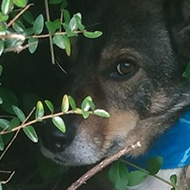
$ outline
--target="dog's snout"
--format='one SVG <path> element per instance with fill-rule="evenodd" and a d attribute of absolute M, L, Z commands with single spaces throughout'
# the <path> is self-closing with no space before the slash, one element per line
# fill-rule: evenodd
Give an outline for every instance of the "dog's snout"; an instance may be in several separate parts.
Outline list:
<path fill-rule="evenodd" d="M 56 153 L 64 151 L 65 148 L 71 144 L 74 138 L 75 134 L 75 127 L 71 126 L 73 125 L 66 122 L 66 132 L 64 133 L 60 131 L 60 130 L 55 127 L 51 121 L 47 121 L 46 124 L 45 124 L 48 129 L 46 130 L 49 132 L 43 133 L 42 128 L 41 133 L 41 141 L 44 147 L 49 150 L 53 153 Z"/>

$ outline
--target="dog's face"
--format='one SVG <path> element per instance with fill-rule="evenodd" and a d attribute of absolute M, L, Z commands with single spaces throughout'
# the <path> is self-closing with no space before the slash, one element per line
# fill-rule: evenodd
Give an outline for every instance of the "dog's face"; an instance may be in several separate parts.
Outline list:
<path fill-rule="evenodd" d="M 90 12 L 85 25 L 88 26 L 93 23 L 92 28 L 101 30 L 103 34 L 99 39 L 91 40 L 80 36 L 76 42 L 77 50 L 73 56 L 69 76 L 72 82 L 69 86 L 70 90 L 69 92 L 78 103 L 79 106 L 81 102 L 87 95 L 90 95 L 98 108 L 104 109 L 110 113 L 111 117 L 107 119 L 91 115 L 86 121 L 80 116 L 75 115 L 62 117 L 66 121 L 67 130 L 66 134 L 62 134 L 52 126 L 48 126 L 49 130 L 42 138 L 42 152 L 47 156 L 59 163 L 70 165 L 82 165 L 94 163 L 137 141 L 141 141 L 142 147 L 132 152 L 131 155 L 136 156 L 145 152 L 153 140 L 174 122 L 176 117 L 180 112 L 188 103 L 187 99 L 189 99 L 186 92 L 186 83 L 182 76 L 187 58 L 181 55 L 179 51 L 174 48 L 176 42 L 172 29 L 173 25 L 172 20 L 172 16 L 168 14 L 170 7 L 166 5 L 169 1 L 159 0 L 150 1 L 132 0 L 128 0 L 97 2 L 98 9 L 95 10 L 88 7 L 89 2 L 86 0 L 85 8 Z"/>

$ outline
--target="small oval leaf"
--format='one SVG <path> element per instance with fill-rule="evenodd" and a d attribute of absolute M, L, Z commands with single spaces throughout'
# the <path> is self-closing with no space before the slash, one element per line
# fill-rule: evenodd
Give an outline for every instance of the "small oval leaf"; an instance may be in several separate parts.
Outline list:
<path fill-rule="evenodd" d="M 39 120 L 44 116 L 44 107 L 41 101 L 38 101 L 37 104 L 37 106 L 35 114 L 35 118 Z"/>
<path fill-rule="evenodd" d="M 34 33 L 38 35 L 39 34 L 43 31 L 44 25 L 44 19 L 42 14 L 40 14 L 36 19 L 34 22 L 33 29 Z"/>
<path fill-rule="evenodd" d="M 119 161 L 118 161 L 114 163 L 113 163 L 110 168 L 108 172 L 108 176 L 110 180 L 117 190 L 126 190 L 128 185 L 128 177 L 129 173 L 125 164 Z"/>
<path fill-rule="evenodd" d="M 35 143 L 39 142 L 38 141 L 38 137 L 36 132 L 34 128 L 30 125 L 31 126 L 28 126 L 24 128 L 23 129 L 24 133 L 26 134 L 29 139 Z"/>
<path fill-rule="evenodd" d="M 53 43 L 57 45 L 59 48 L 64 49 L 66 48 L 64 40 L 63 35 L 57 35 L 53 37 Z"/>
<path fill-rule="evenodd" d="M 83 31 L 85 32 L 83 33 L 85 37 L 90 38 L 97 38 L 101 36 L 102 34 L 102 32 L 100 31 L 91 32 L 87 31 Z"/>
<path fill-rule="evenodd" d="M 4 50 L 4 43 L 1 39 L 0 41 L 0 56 L 1 56 Z"/>
<path fill-rule="evenodd" d="M 0 119 L 0 128 L 4 129 L 8 129 L 10 126 L 10 121 L 9 121 L 5 119 Z"/>
<path fill-rule="evenodd" d="M 3 0 L 1 5 L 1 9 L 4 15 L 8 14 L 11 9 L 11 8 L 13 5 L 13 1 L 11 0 Z"/>
<path fill-rule="evenodd" d="M 46 105 L 49 109 L 52 114 L 54 113 L 54 107 L 51 101 L 47 100 L 45 100 L 45 103 Z"/>
<path fill-rule="evenodd" d="M 29 45 L 28 48 L 30 53 L 33 54 L 36 50 L 38 46 L 38 39 L 36 38 L 31 37 L 30 39 L 29 37 L 28 44 Z"/>
<path fill-rule="evenodd" d="M 70 96 L 69 97 L 69 103 L 73 111 L 76 109 L 76 103 L 74 99 Z"/>
<path fill-rule="evenodd" d="M 142 171 L 132 171 L 131 173 L 130 171 L 129 177 L 129 181 L 128 186 L 135 186 L 141 184 L 148 176 L 148 174 Z"/>
<path fill-rule="evenodd" d="M 53 117 L 52 120 L 53 124 L 62 132 L 65 133 L 66 131 L 66 127 L 64 122 L 62 118 L 60 117 Z"/>
<path fill-rule="evenodd" d="M 68 95 L 64 95 L 62 101 L 61 109 L 63 113 L 67 112 L 69 109 L 69 100 Z"/>
<path fill-rule="evenodd" d="M 12 108 L 17 117 L 19 118 L 21 122 L 24 122 L 26 118 L 24 113 L 21 111 L 23 110 L 21 110 L 16 106 L 13 105 Z"/>
<path fill-rule="evenodd" d="M 13 3 L 17 6 L 22 8 L 26 6 L 27 2 L 27 0 L 13 0 Z"/>
<path fill-rule="evenodd" d="M 147 170 L 149 171 L 150 175 L 154 175 L 158 173 L 159 169 L 160 170 L 163 163 L 163 158 L 158 156 L 159 157 L 153 157 L 148 159 L 147 164 Z"/>
<path fill-rule="evenodd" d="M 0 136 L 0 151 L 3 151 L 4 149 L 4 144 L 1 134 Z"/>
<path fill-rule="evenodd" d="M 110 114 L 104 110 L 100 109 L 96 109 L 93 113 L 94 113 L 94 115 L 100 116 L 104 118 L 109 118 L 110 116 Z"/>

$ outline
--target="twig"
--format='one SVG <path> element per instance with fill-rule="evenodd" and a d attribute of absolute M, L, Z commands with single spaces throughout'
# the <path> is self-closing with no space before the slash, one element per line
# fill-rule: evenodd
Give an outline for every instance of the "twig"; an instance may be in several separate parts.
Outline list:
<path fill-rule="evenodd" d="M 136 169 L 141 171 L 147 174 L 148 175 L 150 175 L 150 173 L 146 170 L 145 169 L 138 166 L 132 163 L 127 161 L 128 160 L 123 160 L 122 158 L 122 162 L 134 168 L 136 168 Z M 172 187 L 174 187 L 174 186 L 173 184 L 166 180 L 157 175 L 152 175 L 152 176 L 160 181 L 161 181 L 171 186 Z M 180 187 L 175 186 L 175 188 L 178 190 L 183 190 L 181 189 L 180 188 Z"/>
<path fill-rule="evenodd" d="M 25 40 L 26 39 L 24 35 L 15 33 L 9 33 L 11 34 L 1 35 L 0 34 L 0 39 L 12 39 Z"/>
<path fill-rule="evenodd" d="M 68 188 L 65 190 L 76 190 L 78 188 L 88 180 L 103 169 L 107 166 L 113 162 L 117 160 L 121 157 L 130 152 L 130 151 L 138 148 L 141 147 L 141 144 L 138 140 L 138 142 L 125 148 L 121 150 L 117 153 L 104 160 L 91 169 L 86 173 L 82 176 Z"/>
<path fill-rule="evenodd" d="M 5 53 L 10 52 L 14 52 L 19 53 L 25 49 L 26 49 L 30 46 L 37 44 L 37 42 L 34 42 L 27 44 L 23 46 L 19 46 L 15 47 L 7 48 L 4 50 Z"/>
<path fill-rule="evenodd" d="M 35 119 L 26 123 L 23 123 L 23 124 L 16 127 L 9 131 L 2 131 L 1 130 L 0 135 L 2 135 L 14 132 L 19 130 L 29 125 L 31 125 L 39 121 L 39 119 Z M 52 118 L 57 116 L 61 116 L 65 114 L 80 114 L 76 112 L 78 111 L 76 111 L 71 110 L 66 112 L 61 112 L 57 113 L 44 116 L 40 118 L 41 121 L 47 119 Z M 93 112 L 91 111 L 88 112 L 91 114 L 93 114 Z"/>
<path fill-rule="evenodd" d="M 52 36 L 49 31 L 49 37 L 50 47 L 51 59 L 53 64 L 55 64 L 55 57 L 54 52 L 53 41 Z M 44 0 L 45 2 L 45 9 L 47 20 L 48 21 L 50 21 L 50 16 L 49 11 L 48 0 Z"/>
<path fill-rule="evenodd" d="M 12 178 L 15 173 L 15 172 L 14 170 L 6 181 L 1 181 L 1 184 L 7 184 Z"/>
<path fill-rule="evenodd" d="M 35 106 L 26 118 L 21 125 L 21 126 L 17 131 L 9 143 L 5 149 L 2 153 L 0 157 L 0 162 L 10 147 L 13 143 L 17 137 L 19 133 L 22 128 L 22 127 L 25 123 L 30 117 L 34 111 L 35 110 Z"/>
<path fill-rule="evenodd" d="M 7 29 L 8 28 L 13 25 L 16 20 L 28 9 L 31 8 L 29 7 L 35 5 L 31 3 L 32 4 L 29 4 L 16 15 L 7 25 Z"/>

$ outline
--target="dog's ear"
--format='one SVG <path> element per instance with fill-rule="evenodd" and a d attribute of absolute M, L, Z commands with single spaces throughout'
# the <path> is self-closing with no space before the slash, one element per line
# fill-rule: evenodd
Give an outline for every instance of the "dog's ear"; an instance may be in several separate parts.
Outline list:
<path fill-rule="evenodd" d="M 173 41 L 173 45 L 176 50 L 186 58 L 190 60 L 190 0 L 168 0 L 167 3 L 166 10 L 169 15 L 168 14 L 169 21 L 168 19 L 168 24 L 172 37 Z"/>

